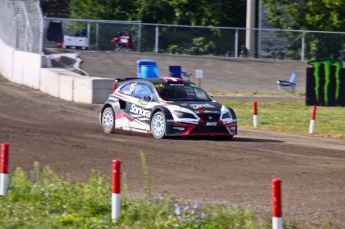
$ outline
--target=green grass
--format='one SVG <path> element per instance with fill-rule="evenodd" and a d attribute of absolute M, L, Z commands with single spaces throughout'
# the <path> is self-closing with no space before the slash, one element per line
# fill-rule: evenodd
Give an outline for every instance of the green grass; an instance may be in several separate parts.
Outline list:
<path fill-rule="evenodd" d="M 313 134 L 309 134 L 309 128 L 312 108 L 311 106 L 307 106 L 302 102 L 276 102 L 272 103 L 258 103 L 258 125 L 257 130 L 282 132 L 293 133 L 317 136 L 327 136 L 337 138 L 345 138 L 345 107 L 317 107 L 316 116 Z M 227 102 L 223 102 L 224 106 L 229 106 L 233 108 L 237 116 L 238 124 L 239 128 L 254 129 L 253 124 L 253 103 Z"/>
<path fill-rule="evenodd" d="M 144 187 L 147 197 L 143 200 L 130 198 L 125 184 L 125 191 L 121 193 L 121 214 L 115 223 L 111 218 L 111 182 L 109 178 L 93 171 L 87 182 L 75 182 L 57 175 L 48 167 L 40 171 L 39 164 L 35 163 L 33 172 L 26 173 L 18 167 L 10 179 L 8 195 L 0 197 L 0 224 L 2 229 L 38 229 L 83 228 L 156 229 L 172 228 L 189 229 L 221 229 L 225 228 L 238 229 L 262 229 L 271 228 L 271 217 L 261 220 L 257 219 L 251 210 L 240 208 L 236 206 L 230 208 L 220 205 L 206 205 L 200 206 L 196 203 L 178 203 L 172 198 L 165 195 L 155 198 L 150 197 L 149 187 Z M 313 228 L 308 222 L 284 222 L 284 229 Z M 326 222 L 318 228 L 326 229 L 341 227 L 335 222 Z M 146 165 L 143 165 L 145 179 L 148 186 L 148 175 Z M 142 163 L 146 160 L 141 152 Z"/>
<path fill-rule="evenodd" d="M 211 95 L 216 96 L 269 96 L 288 97 L 305 97 L 305 93 L 289 93 L 263 92 L 231 92 L 225 91 L 211 90 L 206 91 Z"/>
<path fill-rule="evenodd" d="M 25 228 L 39 229 L 60 228 L 132 228 L 144 229 L 165 228 L 265 228 L 263 224 L 258 221 L 250 210 L 244 210 L 237 207 L 230 209 L 223 206 L 207 206 L 199 207 L 196 203 L 188 204 L 178 204 L 173 199 L 163 195 L 155 199 L 151 197 L 146 183 L 145 189 L 147 195 L 146 200 L 131 199 L 126 192 L 121 194 L 121 214 L 119 219 L 114 223 L 111 218 L 111 183 L 110 179 L 96 172 L 92 172 L 87 182 L 72 182 L 68 178 L 58 177 L 48 166 L 41 173 L 37 162 L 35 164 L 35 169 L 28 174 L 18 168 L 10 179 L 8 195 L 0 198 L 0 224 L 2 229 Z M 144 177 L 148 177 L 146 166 L 144 164 Z M 145 160 L 142 153 L 142 160 Z"/>

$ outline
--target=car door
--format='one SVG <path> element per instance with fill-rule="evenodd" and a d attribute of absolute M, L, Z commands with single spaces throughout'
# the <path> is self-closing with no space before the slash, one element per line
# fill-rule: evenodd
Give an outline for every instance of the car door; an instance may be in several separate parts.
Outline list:
<path fill-rule="evenodd" d="M 116 123 L 115 121 L 116 128 L 121 128 L 126 129 L 128 130 L 130 126 L 129 125 L 130 120 L 133 120 L 130 116 L 130 111 L 132 102 L 132 95 L 135 88 L 136 84 L 135 82 L 131 82 L 126 84 L 120 88 L 119 93 L 123 96 L 119 97 L 119 105 L 120 109 L 118 114 L 116 114 Z"/>
<path fill-rule="evenodd" d="M 134 103 L 130 104 L 129 111 L 130 116 L 134 119 L 129 122 L 129 127 L 143 130 L 150 130 L 150 120 L 151 114 L 152 102 L 154 99 L 154 92 L 151 86 L 148 84 L 144 82 L 138 82 L 132 94 Z"/>

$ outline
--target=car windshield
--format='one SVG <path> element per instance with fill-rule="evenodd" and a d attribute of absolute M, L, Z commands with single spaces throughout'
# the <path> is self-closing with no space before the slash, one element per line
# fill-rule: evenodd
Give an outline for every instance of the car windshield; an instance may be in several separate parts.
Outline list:
<path fill-rule="evenodd" d="M 200 88 L 198 87 L 194 84 L 187 85 L 181 84 L 158 84 L 154 86 L 157 90 L 159 95 L 163 100 L 174 101 L 210 101 L 212 100 L 208 94 Z"/>

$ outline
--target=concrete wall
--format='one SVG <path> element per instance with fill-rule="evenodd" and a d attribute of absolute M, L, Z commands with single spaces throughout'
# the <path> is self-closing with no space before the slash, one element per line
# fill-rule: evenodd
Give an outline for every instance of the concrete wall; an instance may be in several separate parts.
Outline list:
<path fill-rule="evenodd" d="M 13 63 L 12 65 L 14 54 L 14 49 L 9 46 L 7 46 L 0 38 L 0 74 L 1 74 L 5 77 L 11 81 L 12 81 L 12 77 Z"/>
<path fill-rule="evenodd" d="M 49 58 L 37 54 L 18 51 L 10 47 L 0 40 L 0 74 L 9 80 L 15 83 L 28 86 L 34 88 L 58 98 L 70 101 L 101 104 L 105 102 L 107 98 L 112 92 L 113 79 L 109 79 L 96 77 L 83 76 L 66 69 L 60 68 L 43 68 L 40 66 L 49 66 Z"/>

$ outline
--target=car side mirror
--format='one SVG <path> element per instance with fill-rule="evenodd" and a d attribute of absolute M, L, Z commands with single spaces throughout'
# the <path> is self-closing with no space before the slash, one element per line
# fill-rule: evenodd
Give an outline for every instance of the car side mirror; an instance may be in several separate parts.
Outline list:
<path fill-rule="evenodd" d="M 150 102 L 151 101 L 151 97 L 147 95 L 146 94 L 143 98 L 144 101 Z"/>

